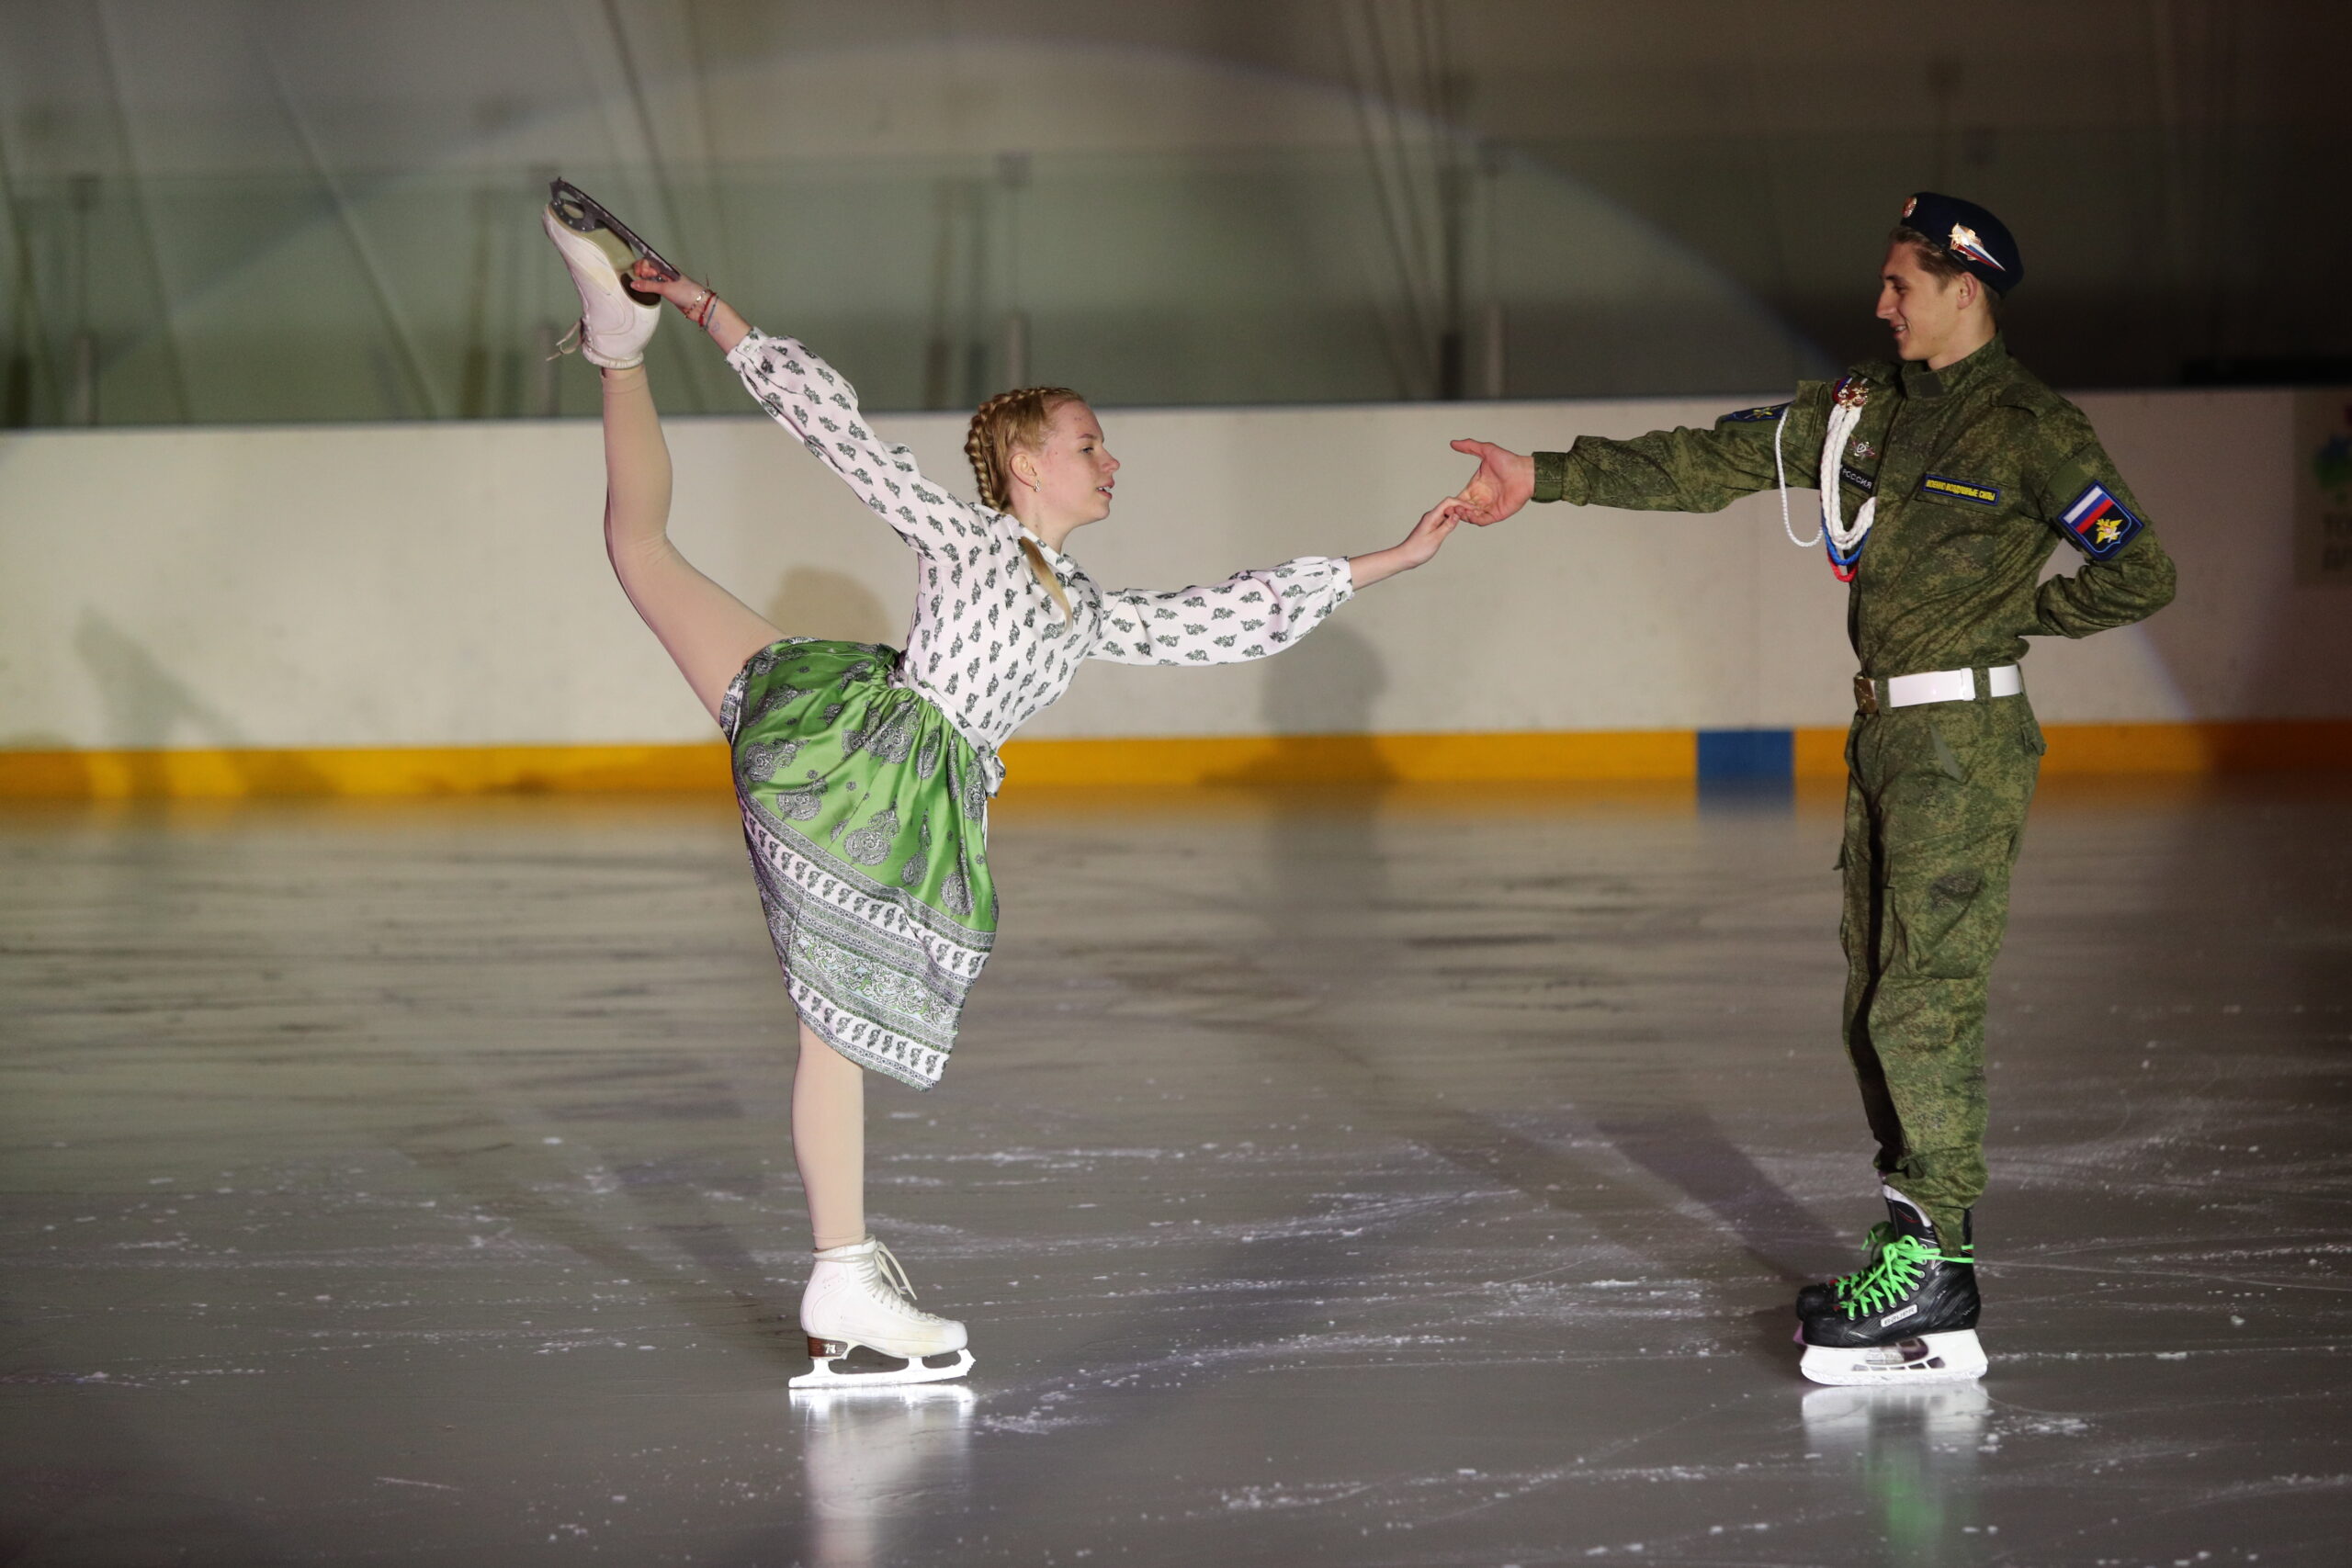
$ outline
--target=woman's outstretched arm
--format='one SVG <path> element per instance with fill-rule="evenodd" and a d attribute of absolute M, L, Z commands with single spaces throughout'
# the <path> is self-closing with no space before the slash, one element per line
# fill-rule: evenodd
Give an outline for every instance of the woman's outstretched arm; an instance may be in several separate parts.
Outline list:
<path fill-rule="evenodd" d="M 1458 525 L 1462 502 L 1451 498 L 1430 509 L 1398 546 L 1352 558 L 1302 557 L 1274 568 L 1242 572 L 1222 583 L 1170 591 L 1119 590 L 1103 592 L 1102 635 L 1087 655 L 1122 663 L 1171 665 L 1235 663 L 1268 657 L 1295 643 L 1318 626 L 1360 589 L 1430 560 Z"/>
<path fill-rule="evenodd" d="M 727 688 L 745 661 L 781 636 L 774 626 L 687 562 L 666 534 L 672 487 L 672 465 L 643 366 L 603 372 L 604 427 L 608 487 L 605 522 L 607 553 L 624 592 L 680 669 L 695 695 L 717 720 Z"/>

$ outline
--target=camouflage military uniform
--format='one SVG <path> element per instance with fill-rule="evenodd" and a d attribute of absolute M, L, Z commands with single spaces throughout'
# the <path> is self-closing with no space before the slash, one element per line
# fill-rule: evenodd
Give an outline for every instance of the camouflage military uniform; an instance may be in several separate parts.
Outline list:
<path fill-rule="evenodd" d="M 1728 414 L 1709 430 L 1676 429 L 1622 442 L 1580 436 L 1568 453 L 1535 453 L 1535 501 L 1708 513 L 1776 483 L 1776 430 L 1792 485 L 1815 486 L 1837 392 L 1864 400 L 1838 465 L 1846 516 L 1875 495 L 1878 510 L 1855 566 L 1847 619 L 1863 678 L 1846 750 L 1849 780 L 1841 859 L 1845 894 L 1841 936 L 1849 964 L 1843 1030 L 1889 1183 L 1926 1210 L 1948 1251 L 1962 1245 L 1962 1217 L 1984 1188 L 1983 1040 L 1988 975 L 2005 930 L 2009 875 L 2044 744 L 2025 694 L 1988 698 L 1985 670 L 2018 661 L 2028 635 L 2082 636 L 2143 619 L 2172 598 L 2175 570 L 2080 411 L 2013 360 L 1999 338 L 1939 373 L 1919 363 L 1864 365 L 1838 384 L 1805 383 L 1791 403 Z M 1883 708 L 1886 677 L 1973 669 L 1979 699 Z M 2075 574 L 2036 581 L 2062 537 L 2087 558 Z"/>

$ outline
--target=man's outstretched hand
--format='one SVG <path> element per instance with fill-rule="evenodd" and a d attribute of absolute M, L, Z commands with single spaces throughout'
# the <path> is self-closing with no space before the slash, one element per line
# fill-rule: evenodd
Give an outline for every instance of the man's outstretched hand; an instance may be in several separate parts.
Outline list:
<path fill-rule="evenodd" d="M 1480 458 L 1478 469 L 1456 497 L 1455 515 L 1482 527 L 1511 516 L 1531 500 L 1535 471 L 1532 457 L 1516 453 L 1494 444 L 1470 439 L 1458 439 L 1450 443 L 1453 450 Z"/>

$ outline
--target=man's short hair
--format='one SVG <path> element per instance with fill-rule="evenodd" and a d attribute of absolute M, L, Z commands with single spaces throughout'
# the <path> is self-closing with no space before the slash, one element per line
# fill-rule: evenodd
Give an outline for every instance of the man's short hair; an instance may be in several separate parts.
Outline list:
<path fill-rule="evenodd" d="M 1922 269 L 1946 286 L 1962 276 L 1974 276 L 1953 252 L 1910 226 L 1898 224 L 1889 234 L 1890 244 L 1909 244 L 1917 250 Z M 2003 300 L 2001 293 L 1980 280 L 1980 292 L 1996 322 L 2000 318 Z"/>

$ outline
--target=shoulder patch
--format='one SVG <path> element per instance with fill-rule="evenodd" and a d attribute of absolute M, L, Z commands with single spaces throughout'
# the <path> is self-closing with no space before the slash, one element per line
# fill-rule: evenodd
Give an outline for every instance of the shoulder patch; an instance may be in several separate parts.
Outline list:
<path fill-rule="evenodd" d="M 1923 477 L 1919 488 L 1921 492 L 1944 498 L 1968 502 L 1989 507 L 1999 505 L 2002 491 L 1996 487 L 1930 473 Z"/>
<path fill-rule="evenodd" d="M 1757 423 L 1776 422 L 1783 416 L 1792 404 L 1784 401 L 1774 405 L 1762 405 L 1733 412 L 1719 417 L 1717 423 Z"/>
<path fill-rule="evenodd" d="M 2093 481 L 2064 511 L 2061 521 L 2062 530 L 2069 541 L 2093 560 L 2106 560 L 2120 551 L 2144 527 L 2144 524 L 2101 484 Z"/>

